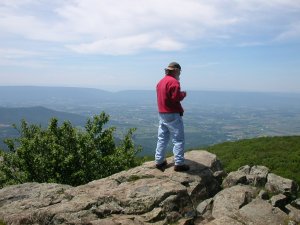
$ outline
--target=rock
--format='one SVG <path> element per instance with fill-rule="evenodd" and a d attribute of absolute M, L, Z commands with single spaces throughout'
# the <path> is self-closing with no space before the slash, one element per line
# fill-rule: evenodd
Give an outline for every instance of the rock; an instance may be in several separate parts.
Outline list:
<path fill-rule="evenodd" d="M 227 173 L 223 170 L 219 171 L 217 171 L 213 173 L 213 175 L 216 179 L 218 182 L 218 183 L 222 183 L 223 179 L 227 176 Z"/>
<path fill-rule="evenodd" d="M 218 193 L 214 198 L 214 200 L 212 212 L 212 216 L 215 218 L 219 218 L 223 216 L 228 216 L 230 217 L 234 215 L 240 208 L 249 203 L 252 199 L 256 197 L 257 188 L 243 185 L 238 185 L 223 190 Z"/>
<path fill-rule="evenodd" d="M 248 165 L 246 165 L 241 167 L 237 170 L 240 172 L 246 175 L 250 173 L 251 167 Z"/>
<path fill-rule="evenodd" d="M 138 216 L 122 215 L 117 215 L 119 216 L 113 215 L 112 217 L 101 219 L 90 221 L 84 221 L 71 223 L 71 224 L 89 225 L 143 225 L 144 223 Z"/>
<path fill-rule="evenodd" d="M 211 221 L 211 222 L 204 224 L 207 225 L 244 225 L 244 223 L 242 223 L 234 219 L 227 216 L 223 216 L 219 218 Z"/>
<path fill-rule="evenodd" d="M 33 215 L 37 215 L 37 217 L 41 217 L 38 215 L 40 214 L 39 210 L 49 206 L 55 206 L 64 202 L 69 201 L 71 197 L 65 192 L 65 191 L 73 187 L 66 185 L 52 184 L 26 183 L 28 184 L 16 185 L 7 187 L 0 190 L 0 218 L 8 223 L 20 224 L 24 224 L 26 222 L 30 223 L 31 221 L 30 217 Z M 47 218 L 41 219 L 47 221 Z M 39 219 L 36 220 L 39 221 Z"/>
<path fill-rule="evenodd" d="M 243 207 L 239 210 L 239 214 L 237 214 L 239 221 L 243 221 L 245 224 L 266 225 L 281 225 L 286 223 L 284 222 L 288 219 L 287 215 L 278 208 L 274 208 L 267 202 L 258 198 L 252 201 L 248 204 Z"/>
<path fill-rule="evenodd" d="M 247 179 L 248 183 L 257 187 L 261 187 L 265 186 L 265 185 L 267 181 L 267 176 L 269 172 L 269 169 L 267 167 L 263 166 L 252 166 L 250 170 L 249 174 L 247 174 Z"/>
<path fill-rule="evenodd" d="M 217 171 L 221 171 L 221 165 L 216 156 L 205 151 L 192 151 L 186 153 L 186 163 L 190 165 L 191 169 L 187 172 L 174 172 L 172 158 L 168 158 L 168 168 L 163 172 L 155 168 L 154 162 L 149 162 L 145 163 L 141 166 L 115 174 L 109 177 L 76 187 L 72 187 L 67 185 L 30 183 L 7 187 L 0 190 L 0 219 L 9 224 L 65 224 L 69 223 L 76 224 L 86 223 L 95 224 L 138 224 L 167 223 L 180 220 L 189 223 L 196 215 L 196 206 L 204 200 L 211 197 L 220 190 L 220 185 L 212 174 Z"/>
<path fill-rule="evenodd" d="M 286 206 L 286 208 L 288 211 L 289 218 L 293 220 L 294 222 L 299 223 L 300 223 L 300 210 L 296 208 L 289 204 L 289 205 Z"/>
<path fill-rule="evenodd" d="M 244 172 L 240 171 L 233 171 L 235 172 L 230 172 L 227 177 L 223 180 L 222 186 L 225 188 L 228 188 L 234 186 L 238 184 L 246 184 L 247 182 L 246 174 Z"/>
<path fill-rule="evenodd" d="M 200 203 L 197 207 L 197 210 L 198 214 L 204 217 L 205 213 L 207 213 L 207 212 L 212 210 L 213 198 L 212 198 L 205 200 Z"/>
<path fill-rule="evenodd" d="M 207 168 L 211 168 L 209 169 L 214 172 L 219 171 L 223 171 L 223 167 L 220 161 L 218 160 L 216 155 L 208 152 L 204 150 L 194 150 L 196 151 L 187 152 L 189 153 L 185 155 L 185 158 L 188 160 L 193 161 Z"/>
<path fill-rule="evenodd" d="M 276 193 L 280 193 L 285 194 L 285 195 L 290 197 L 292 196 L 296 196 L 298 188 L 299 188 L 297 184 L 292 180 L 284 178 L 272 173 L 269 173 L 267 178 L 267 182 L 265 186 L 265 187 L 268 191 Z"/>
<path fill-rule="evenodd" d="M 275 195 L 271 197 L 270 202 L 273 207 L 277 207 L 283 209 L 285 206 L 287 201 L 287 197 L 286 196 L 282 194 L 277 194 L 279 195 Z"/>
<path fill-rule="evenodd" d="M 300 209 L 300 198 L 297 199 L 291 202 L 291 205 L 296 208 L 299 209 Z"/>
<path fill-rule="evenodd" d="M 263 166 L 253 166 L 251 167 L 247 165 L 242 167 L 241 167 L 236 171 L 229 173 L 229 175 L 224 179 L 223 183 L 223 187 L 228 188 L 226 187 L 231 187 L 238 184 L 248 184 L 259 187 L 263 187 L 266 183 L 269 170 L 267 167 Z"/>
<path fill-rule="evenodd" d="M 258 193 L 259 198 L 263 199 L 264 200 L 268 200 L 269 198 L 269 197 L 268 193 L 264 190 L 260 190 L 259 195 Z"/>

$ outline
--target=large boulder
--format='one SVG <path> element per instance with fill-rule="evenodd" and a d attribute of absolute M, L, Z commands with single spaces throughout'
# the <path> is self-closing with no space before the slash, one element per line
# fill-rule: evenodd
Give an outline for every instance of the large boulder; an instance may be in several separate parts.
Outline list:
<path fill-rule="evenodd" d="M 286 195 L 290 197 L 295 196 L 296 196 L 299 186 L 292 180 L 284 178 L 272 173 L 269 173 L 267 177 L 267 182 L 265 185 L 266 190 L 276 193 L 281 193 Z"/>
<path fill-rule="evenodd" d="M 245 185 L 238 185 L 223 190 L 218 193 L 214 198 L 214 200 L 212 212 L 212 216 L 215 218 L 219 218 L 223 216 L 234 216 L 235 213 L 241 208 L 246 205 L 250 202 L 255 198 L 257 193 L 257 189 L 253 187 Z"/>
<path fill-rule="evenodd" d="M 288 219 L 288 216 L 282 211 L 278 208 L 274 207 L 272 207 L 272 205 L 265 201 L 261 199 L 256 199 L 251 202 L 239 210 L 237 218 L 247 224 L 264 225 L 268 224 L 277 225 L 281 225 L 285 223 Z"/>
<path fill-rule="evenodd" d="M 154 162 L 149 162 L 145 163 L 141 166 L 122 172 L 100 180 L 96 180 L 87 184 L 77 187 L 73 187 L 66 185 L 29 183 L 7 187 L 0 190 L 0 218 L 8 224 L 80 224 L 84 223 L 99 224 L 136 224 L 161 223 L 165 224 L 185 218 L 194 218 L 196 215 L 196 206 L 204 200 L 213 196 L 220 190 L 220 186 L 214 173 L 222 169 L 222 167 L 216 156 L 205 151 L 191 151 L 186 153 L 186 163 L 190 165 L 191 169 L 187 172 L 174 172 L 172 158 L 167 158 L 168 166 L 164 172 L 155 168 Z"/>
<path fill-rule="evenodd" d="M 255 166 L 249 167 L 251 166 L 247 165 L 240 168 L 236 171 L 230 172 L 223 182 L 223 187 L 230 187 L 239 184 L 249 184 L 254 186 L 263 187 L 267 182 L 267 178 L 269 171 L 268 167 L 262 166 Z"/>

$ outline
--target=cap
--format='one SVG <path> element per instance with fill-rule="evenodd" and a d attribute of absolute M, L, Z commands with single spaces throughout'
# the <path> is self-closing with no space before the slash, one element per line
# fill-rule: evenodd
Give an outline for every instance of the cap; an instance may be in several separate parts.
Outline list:
<path fill-rule="evenodd" d="M 166 69 L 167 70 L 173 70 L 177 69 L 181 70 L 181 66 L 176 62 L 171 62 Z"/>

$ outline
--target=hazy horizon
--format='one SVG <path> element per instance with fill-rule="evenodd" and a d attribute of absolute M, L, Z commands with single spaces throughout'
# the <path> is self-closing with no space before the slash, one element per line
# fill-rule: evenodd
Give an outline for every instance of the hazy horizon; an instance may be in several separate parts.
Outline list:
<path fill-rule="evenodd" d="M 155 93 L 155 87 L 151 89 L 137 89 L 139 88 L 133 89 L 111 89 L 107 88 L 107 89 L 94 87 L 90 87 L 70 86 L 58 86 L 36 85 L 0 85 L 0 89 L 2 87 L 19 87 L 48 88 L 69 88 L 90 89 L 108 92 L 114 93 L 126 91 L 154 91 Z M 276 93 L 281 94 L 300 94 L 300 90 L 299 92 L 295 91 L 296 92 L 290 91 L 261 91 L 241 90 L 225 90 L 219 89 L 221 90 L 207 89 L 181 89 L 185 91 L 198 92 L 214 92 L 243 93 L 256 93 L 269 94 L 267 93 L 273 94 L 271 93 L 276 94 Z"/>

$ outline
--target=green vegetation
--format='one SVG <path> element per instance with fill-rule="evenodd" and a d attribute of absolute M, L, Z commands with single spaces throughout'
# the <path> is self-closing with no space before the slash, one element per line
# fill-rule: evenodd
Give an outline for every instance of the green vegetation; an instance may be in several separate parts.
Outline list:
<path fill-rule="evenodd" d="M 14 139 L 6 139 L 5 142 L 10 152 L 0 151 L 0 188 L 6 185 L 28 182 L 51 182 L 74 185 L 74 186 L 86 183 L 93 180 L 102 178 L 123 170 L 139 165 L 142 162 L 135 156 L 141 149 L 135 146 L 132 139 L 133 133 L 136 129 L 129 129 L 123 138 L 116 144 L 114 136 L 115 127 L 111 127 L 105 128 L 105 124 L 109 121 L 109 116 L 103 112 L 99 115 L 94 116 L 93 119 L 88 119 L 84 129 L 81 130 L 72 126 L 71 122 L 65 121 L 60 127 L 56 118 L 51 119 L 47 128 L 44 128 L 40 125 L 29 125 L 24 119 L 21 123 L 20 128 L 15 127 L 20 133 L 19 137 Z"/>
<path fill-rule="evenodd" d="M 244 165 L 263 165 L 269 168 L 274 173 L 283 177 L 291 179 L 300 184 L 300 136 L 286 136 L 282 137 L 268 137 L 256 138 L 247 140 L 247 139 L 234 142 L 226 142 L 208 147 L 207 150 L 217 155 L 227 172 L 233 171 Z"/>

